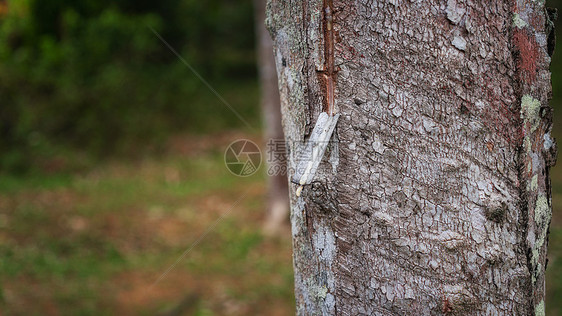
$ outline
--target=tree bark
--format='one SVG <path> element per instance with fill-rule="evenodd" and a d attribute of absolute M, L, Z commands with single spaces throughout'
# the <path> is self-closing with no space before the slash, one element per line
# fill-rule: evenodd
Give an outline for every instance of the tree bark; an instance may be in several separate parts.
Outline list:
<path fill-rule="evenodd" d="M 283 130 L 281 123 L 280 102 L 273 52 L 273 44 L 269 34 L 264 25 L 265 15 L 266 0 L 254 0 L 254 6 L 256 21 L 256 28 L 259 78 L 261 91 L 261 104 L 264 127 L 264 132 L 265 140 L 269 150 L 275 149 L 270 147 L 276 142 L 283 141 L 284 137 Z M 289 210 L 288 189 L 285 161 L 270 161 L 268 168 L 268 185 L 267 214 L 264 226 L 264 232 L 267 234 L 274 234 L 279 233 L 282 226 L 288 219 Z"/>
<path fill-rule="evenodd" d="M 325 73 L 328 58 L 335 60 L 335 111 L 341 115 L 332 140 L 337 141 L 326 155 L 312 185 L 305 186 L 300 197 L 295 194 L 296 185 L 291 186 L 291 212 L 297 309 L 298 315 L 531 315 L 544 315 L 544 277 L 548 231 L 551 215 L 551 199 L 549 171 L 555 160 L 555 144 L 550 135 L 552 115 L 548 103 L 551 93 L 549 63 L 553 47 L 549 17 L 542 1 L 508 0 L 489 1 L 429 0 L 350 1 L 332 0 L 285 1 L 269 0 L 267 24 L 274 41 L 274 50 L 280 89 L 284 130 L 288 144 L 305 141 L 331 94 L 320 74 Z M 293 147 L 289 156 L 289 167 L 296 168 L 298 152 Z M 334 39 L 333 50 L 325 42 Z M 333 15 L 332 27 L 325 21 Z"/>

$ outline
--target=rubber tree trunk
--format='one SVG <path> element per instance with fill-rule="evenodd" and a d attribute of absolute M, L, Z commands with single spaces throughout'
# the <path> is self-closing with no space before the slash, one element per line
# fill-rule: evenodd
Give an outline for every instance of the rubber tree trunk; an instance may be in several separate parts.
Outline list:
<path fill-rule="evenodd" d="M 273 43 L 264 23 L 265 17 L 266 0 L 254 0 L 254 6 L 256 21 L 256 28 L 259 78 L 261 90 L 261 104 L 264 127 L 264 134 L 268 151 L 276 151 L 275 144 L 282 142 L 284 138 L 283 129 L 281 123 L 280 102 L 278 84 L 273 53 Z M 288 184 L 286 174 L 286 161 L 281 161 L 275 160 L 268 163 L 268 185 L 267 214 L 264 226 L 264 232 L 267 234 L 274 234 L 279 233 L 282 226 L 287 222 L 289 213 Z"/>
<path fill-rule="evenodd" d="M 547 240 L 551 214 L 551 193 L 549 171 L 555 160 L 555 145 L 551 135 L 551 109 L 548 104 L 551 91 L 549 66 L 553 43 L 550 20 L 543 1 L 428 1 L 366 1 L 315 0 L 295 1 L 269 0 L 267 24 L 274 41 L 274 51 L 281 95 L 284 132 L 290 144 L 306 140 L 317 117 L 333 92 L 336 110 L 341 115 L 332 140 L 337 142 L 326 155 L 312 185 L 305 186 L 300 197 L 295 195 L 296 185 L 291 186 L 291 212 L 297 309 L 298 315 L 428 315 L 543 315 Z M 333 91 L 326 84 L 325 75 L 332 59 L 335 63 Z M 296 167 L 298 157 L 293 149 L 288 166 Z"/>

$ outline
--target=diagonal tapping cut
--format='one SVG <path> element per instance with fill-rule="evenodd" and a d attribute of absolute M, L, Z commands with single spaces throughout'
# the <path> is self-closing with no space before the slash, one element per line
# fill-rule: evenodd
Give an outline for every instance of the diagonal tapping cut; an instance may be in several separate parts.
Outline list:
<path fill-rule="evenodd" d="M 334 57 L 334 38 L 333 15 L 333 4 L 332 0 L 324 0 L 323 5 L 323 11 L 324 15 L 323 22 L 324 50 L 324 69 L 318 71 L 319 80 L 325 96 L 324 101 L 323 111 L 319 116 L 310 137 L 301 150 L 299 160 L 292 179 L 292 182 L 299 185 L 296 191 L 297 196 L 301 195 L 304 185 L 309 184 L 314 180 L 314 177 L 327 148 L 340 115 L 335 113 L 335 106 L 334 92 L 336 71 Z"/>
<path fill-rule="evenodd" d="M 335 103 L 334 96 L 334 89 L 337 70 L 335 69 L 334 48 L 334 23 L 333 0 L 324 0 L 323 5 L 323 12 L 324 16 L 323 21 L 324 53 L 324 69 L 319 71 L 319 78 L 325 92 L 324 105 L 323 111 L 328 113 L 332 117 L 335 111 L 334 104 Z"/>

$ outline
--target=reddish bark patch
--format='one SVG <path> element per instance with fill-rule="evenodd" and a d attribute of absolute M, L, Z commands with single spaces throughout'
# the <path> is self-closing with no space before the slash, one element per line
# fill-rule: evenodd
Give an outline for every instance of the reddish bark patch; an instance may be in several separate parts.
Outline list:
<path fill-rule="evenodd" d="M 535 40 L 531 37 L 523 30 L 515 30 L 513 38 L 513 42 L 519 54 L 517 61 L 517 65 L 520 75 L 520 79 L 526 83 L 530 83 L 534 82 L 536 78 L 537 68 L 537 60 L 539 57 L 539 46 Z"/>

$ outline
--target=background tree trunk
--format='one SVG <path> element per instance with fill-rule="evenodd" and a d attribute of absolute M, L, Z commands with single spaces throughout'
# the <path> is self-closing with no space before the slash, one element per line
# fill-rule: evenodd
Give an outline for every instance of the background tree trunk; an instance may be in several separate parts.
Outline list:
<path fill-rule="evenodd" d="M 254 7 L 255 11 L 259 77 L 261 89 L 261 103 L 265 134 L 265 141 L 269 144 L 271 140 L 280 141 L 284 139 L 283 129 L 281 123 L 280 102 L 277 77 L 273 54 L 273 44 L 270 36 L 264 25 L 265 15 L 266 0 L 254 0 Z M 278 233 L 282 226 L 288 219 L 289 210 L 288 189 L 288 184 L 286 175 L 281 171 L 286 170 L 285 161 L 277 161 L 269 165 L 268 171 L 273 172 L 268 177 L 268 192 L 267 215 L 264 227 L 265 234 L 274 234 Z"/>
<path fill-rule="evenodd" d="M 267 23 L 275 44 L 274 51 L 280 87 L 285 136 L 289 144 L 306 139 L 327 97 L 318 73 L 325 68 L 324 40 L 331 36 L 324 20 L 328 7 L 333 13 L 335 48 L 333 52 L 337 66 L 335 97 L 336 110 L 341 116 L 333 139 L 340 141 L 326 156 L 313 184 L 305 187 L 300 198 L 294 194 L 296 186 L 291 187 L 291 207 L 297 311 L 298 315 L 436 315 L 447 314 L 514 315 L 544 315 L 544 276 L 548 231 L 551 215 L 551 198 L 548 172 L 555 160 L 555 147 L 550 135 L 551 123 L 549 62 L 553 47 L 544 1 L 428 1 L 366 1 L 315 0 L 301 1 L 269 0 Z M 291 150 L 289 166 L 296 167 L 296 151 Z"/>

